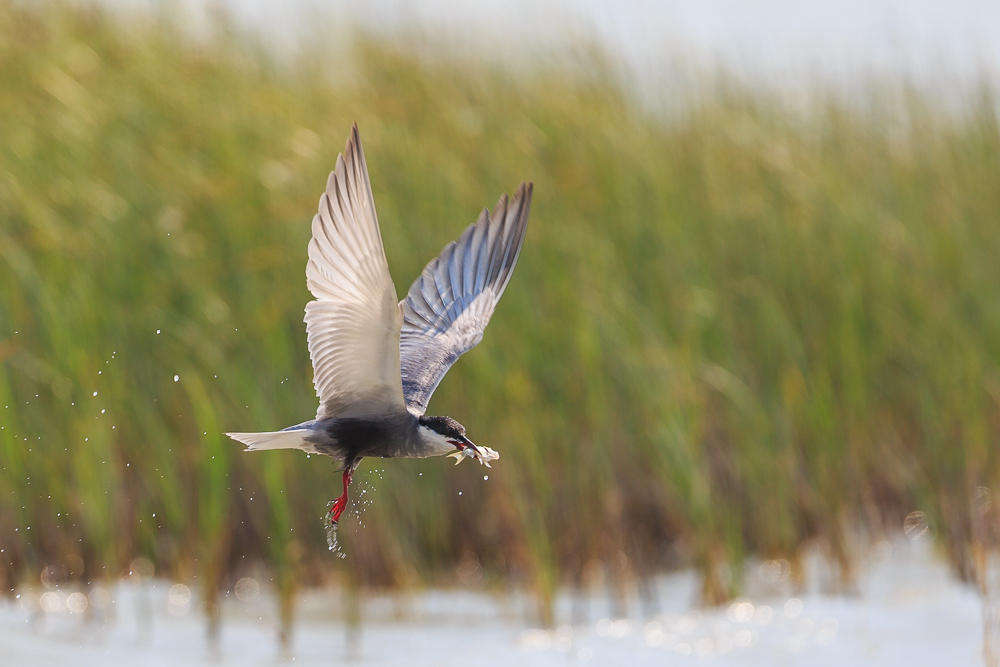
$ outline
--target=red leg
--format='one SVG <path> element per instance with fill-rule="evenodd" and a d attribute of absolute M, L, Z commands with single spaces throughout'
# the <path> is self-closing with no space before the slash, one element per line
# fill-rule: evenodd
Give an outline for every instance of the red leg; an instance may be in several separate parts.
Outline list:
<path fill-rule="evenodd" d="M 348 488 L 352 480 L 354 470 L 354 466 L 348 465 L 343 472 L 343 490 L 342 494 L 334 503 L 329 511 L 330 517 L 330 523 L 333 525 L 337 524 L 341 515 L 346 508 L 348 500 Z"/>

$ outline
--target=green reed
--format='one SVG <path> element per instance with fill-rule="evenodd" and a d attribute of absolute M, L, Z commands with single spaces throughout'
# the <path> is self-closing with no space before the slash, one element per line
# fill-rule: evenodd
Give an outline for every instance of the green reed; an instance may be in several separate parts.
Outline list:
<path fill-rule="evenodd" d="M 336 57 L 310 46 L 300 58 L 276 61 L 252 41 L 226 27 L 195 41 L 166 20 L 122 19 L 57 3 L 37 10 L 0 1 L 0 577 L 8 593 L 44 568 L 85 580 L 118 576 L 138 554 L 153 560 L 160 573 L 204 586 L 211 617 L 218 592 L 259 563 L 273 570 L 286 634 L 296 586 L 337 579 L 348 588 L 449 583 L 460 563 L 479 561 L 488 585 L 509 581 L 536 593 L 540 619 L 551 621 L 551 596 L 558 585 L 586 585 L 589 573 L 605 568 L 616 588 L 663 570 L 680 551 L 704 574 L 703 598 L 715 603 L 739 592 L 746 556 L 795 558 L 806 540 L 822 547 L 850 586 L 860 539 L 899 529 L 907 512 L 926 511 L 960 575 L 979 578 L 975 554 L 994 538 L 976 526 L 975 500 L 1000 480 L 996 448 L 1000 425 L 1000 135 L 989 94 L 948 116 L 903 87 L 872 91 L 863 111 L 820 97 L 805 111 L 725 85 L 712 86 L 675 117 L 659 118 L 630 97 L 600 62 L 516 72 L 439 53 L 434 57 L 358 34 Z M 427 260 L 520 179 L 534 180 L 536 196 L 522 260 L 482 344 L 455 366 L 432 400 L 431 411 L 458 417 L 474 439 L 504 455 L 492 469 L 441 461 L 366 461 L 342 535 L 348 559 L 329 555 L 320 518 L 340 484 L 329 461 L 292 452 L 241 453 L 221 432 L 277 429 L 309 418 L 316 409 L 304 332 L 305 250 L 318 195 L 354 120 L 361 128 L 390 266 L 401 296 Z"/>

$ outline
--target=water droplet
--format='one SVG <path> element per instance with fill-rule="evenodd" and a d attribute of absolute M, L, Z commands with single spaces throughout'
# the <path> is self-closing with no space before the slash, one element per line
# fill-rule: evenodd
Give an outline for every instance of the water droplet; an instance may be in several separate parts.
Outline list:
<path fill-rule="evenodd" d="M 913 511 L 905 518 L 903 528 L 905 533 L 911 540 L 915 540 L 919 539 L 925 535 L 930 527 L 925 513 L 918 511 Z"/>
<path fill-rule="evenodd" d="M 758 569 L 758 575 L 764 583 L 773 584 L 779 581 L 786 579 L 790 572 L 790 565 L 787 560 L 782 559 L 778 560 L 768 560 L 763 562 Z"/>
<path fill-rule="evenodd" d="M 248 577 L 244 577 L 237 582 L 234 591 L 238 599 L 242 601 L 249 601 L 255 599 L 259 592 L 259 584 L 253 579 Z"/>
<path fill-rule="evenodd" d="M 342 559 L 346 558 L 346 555 L 341 547 L 340 547 L 338 539 L 338 526 L 336 523 L 330 522 L 327 516 L 322 517 L 322 519 L 327 526 L 327 539 L 328 549 L 338 557 Z"/>

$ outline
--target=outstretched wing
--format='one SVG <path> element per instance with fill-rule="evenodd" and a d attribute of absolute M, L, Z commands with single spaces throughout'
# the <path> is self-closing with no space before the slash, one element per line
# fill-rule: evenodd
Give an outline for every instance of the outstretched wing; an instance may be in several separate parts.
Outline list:
<path fill-rule="evenodd" d="M 331 173 L 312 225 L 312 238 L 308 246 L 307 285 L 317 299 L 306 304 L 305 317 L 309 350 L 314 369 L 314 385 L 320 401 L 316 419 L 383 413 L 404 408 L 400 374 L 399 335 L 402 319 L 397 297 L 385 257 L 366 165 L 358 130 L 355 123 L 343 154 L 338 157 L 335 170 Z"/>
<path fill-rule="evenodd" d="M 516 264 L 525 234 L 533 188 L 532 183 L 522 183 L 510 202 L 506 194 L 501 197 L 491 215 L 485 208 L 476 223 L 468 227 L 457 241 L 448 244 L 436 259 L 429 263 L 411 287 L 405 300 L 401 303 L 404 319 L 400 337 L 400 350 L 402 385 L 407 407 L 414 414 L 424 414 L 431 396 L 446 372 L 459 357 L 479 343 Z"/>

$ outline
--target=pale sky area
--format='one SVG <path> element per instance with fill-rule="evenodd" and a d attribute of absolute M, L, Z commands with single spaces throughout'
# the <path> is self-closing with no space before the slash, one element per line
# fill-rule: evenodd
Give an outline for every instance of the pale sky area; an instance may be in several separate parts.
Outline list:
<path fill-rule="evenodd" d="M 103 0 L 110 5 L 185 6 L 194 26 L 212 6 L 227 8 L 245 26 L 261 31 L 267 40 L 283 48 L 317 25 L 358 23 L 376 31 L 416 31 L 452 46 L 515 61 L 561 50 L 588 37 L 621 58 L 627 68 L 641 77 L 661 76 L 680 62 L 701 67 L 720 65 L 730 74 L 780 85 L 818 79 L 847 84 L 861 76 L 902 75 L 917 82 L 950 83 L 973 80 L 984 75 L 993 80 L 1000 79 L 1000 2 L 981 0 L 616 0 L 370 0 L 363 2 L 333 0 Z"/>

